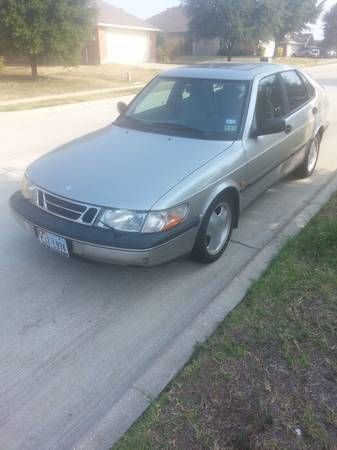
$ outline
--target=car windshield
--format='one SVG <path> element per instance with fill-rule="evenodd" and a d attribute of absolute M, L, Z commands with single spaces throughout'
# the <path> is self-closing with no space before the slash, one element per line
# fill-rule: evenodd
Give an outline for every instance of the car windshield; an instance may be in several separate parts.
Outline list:
<path fill-rule="evenodd" d="M 125 114 L 117 120 L 116 124 L 123 127 L 140 129 L 158 133 L 205 139 L 230 140 L 237 140 L 240 131 L 248 92 L 248 82 L 244 81 L 196 79 L 157 77 L 135 100 Z"/>

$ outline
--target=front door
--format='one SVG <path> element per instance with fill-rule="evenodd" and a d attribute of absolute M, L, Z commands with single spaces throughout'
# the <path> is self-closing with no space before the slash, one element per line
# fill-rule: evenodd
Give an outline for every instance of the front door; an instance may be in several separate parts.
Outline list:
<path fill-rule="evenodd" d="M 247 164 L 247 175 L 242 198 L 244 207 L 248 204 L 269 187 L 279 178 L 282 164 L 289 157 L 289 149 L 292 145 L 290 136 L 287 132 L 283 132 L 271 135 L 255 137 L 249 136 L 244 143 L 246 152 Z M 259 83 L 255 111 L 253 127 L 258 128 L 267 120 L 275 118 L 284 118 L 287 112 L 286 98 L 279 74 L 273 74 L 262 79 Z"/>

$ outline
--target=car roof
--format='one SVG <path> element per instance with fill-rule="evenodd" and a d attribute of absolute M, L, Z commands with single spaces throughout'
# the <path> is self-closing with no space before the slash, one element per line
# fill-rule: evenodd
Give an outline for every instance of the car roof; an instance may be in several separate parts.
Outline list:
<path fill-rule="evenodd" d="M 287 70 L 293 69 L 292 67 L 285 65 L 266 63 L 245 64 L 233 63 L 220 63 L 216 64 L 203 64 L 184 67 L 180 67 L 162 72 L 159 77 L 190 78 L 206 79 L 229 80 L 253 80 L 256 76 L 263 75 L 267 75 Z"/>

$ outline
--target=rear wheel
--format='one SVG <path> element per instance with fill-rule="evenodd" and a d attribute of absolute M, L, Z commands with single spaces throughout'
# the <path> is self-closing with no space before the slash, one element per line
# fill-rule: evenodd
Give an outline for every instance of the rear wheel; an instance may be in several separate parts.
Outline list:
<path fill-rule="evenodd" d="M 299 168 L 295 171 L 295 175 L 300 178 L 307 178 L 311 176 L 315 170 L 317 163 L 319 155 L 320 145 L 320 139 L 317 135 L 311 144 L 307 152 L 305 159 Z"/>
<path fill-rule="evenodd" d="M 227 247 L 230 240 L 233 229 L 234 221 L 234 202 L 230 196 L 221 194 L 211 204 L 206 213 L 199 231 L 192 254 L 192 259 L 205 263 L 213 263 L 221 257 Z"/>

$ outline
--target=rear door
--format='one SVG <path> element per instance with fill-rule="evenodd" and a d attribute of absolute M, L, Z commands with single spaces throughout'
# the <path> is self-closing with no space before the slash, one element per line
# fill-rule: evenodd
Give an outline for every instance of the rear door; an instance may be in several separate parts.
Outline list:
<path fill-rule="evenodd" d="M 315 106 L 313 98 L 305 84 L 303 79 L 296 70 L 291 70 L 280 73 L 285 94 L 288 112 L 286 118 L 288 127 L 290 142 L 290 146 L 288 150 L 288 155 L 290 159 L 289 164 L 289 170 L 299 164 L 304 158 L 308 146 L 314 135 L 315 127 L 315 122 L 318 110 Z"/>
<path fill-rule="evenodd" d="M 244 140 L 247 162 L 247 177 L 244 188 L 243 199 L 243 204 L 247 205 L 265 190 L 269 188 L 280 176 L 279 172 L 282 164 L 288 157 L 289 153 L 288 150 L 291 145 L 289 135 L 284 132 L 265 136 L 253 137 L 248 134 Z M 255 103 L 255 108 L 252 126 L 254 129 L 269 119 L 278 118 L 284 118 L 288 112 L 284 89 L 279 74 L 275 74 L 269 75 L 259 81 Z"/>

